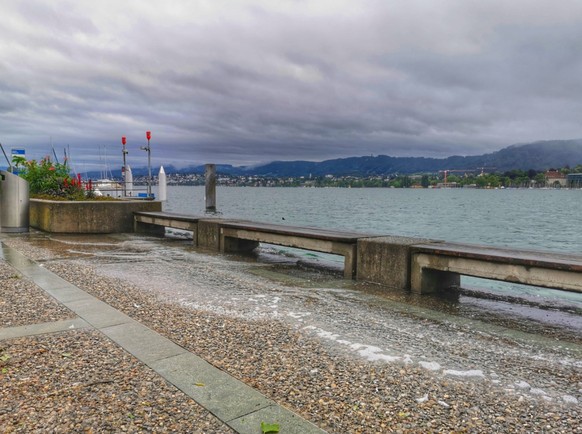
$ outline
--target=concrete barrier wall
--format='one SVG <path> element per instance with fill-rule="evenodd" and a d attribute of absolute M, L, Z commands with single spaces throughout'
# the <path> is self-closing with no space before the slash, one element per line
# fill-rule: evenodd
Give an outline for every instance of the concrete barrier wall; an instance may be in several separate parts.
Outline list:
<path fill-rule="evenodd" d="M 30 199 L 30 226 L 46 232 L 57 233 L 126 233 L 134 231 L 134 221 L 133 212 L 140 211 L 162 211 L 162 205 L 160 201 L 133 200 L 129 201 L 122 200 L 116 201 L 55 201 L 35 199 Z"/>

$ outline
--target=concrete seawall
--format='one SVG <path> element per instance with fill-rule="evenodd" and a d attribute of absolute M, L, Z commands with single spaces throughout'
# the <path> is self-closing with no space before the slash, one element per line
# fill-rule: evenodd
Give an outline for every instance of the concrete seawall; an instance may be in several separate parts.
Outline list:
<path fill-rule="evenodd" d="M 57 233 L 124 233 L 133 232 L 133 213 L 140 211 L 161 211 L 162 203 L 158 201 L 135 200 L 127 201 L 123 200 L 115 201 L 55 201 L 35 199 L 30 199 L 30 226 L 46 232 Z"/>

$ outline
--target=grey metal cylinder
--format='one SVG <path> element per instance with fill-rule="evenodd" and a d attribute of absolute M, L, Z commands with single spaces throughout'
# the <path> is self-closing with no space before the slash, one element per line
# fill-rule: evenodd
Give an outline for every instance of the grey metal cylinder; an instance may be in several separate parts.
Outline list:
<path fill-rule="evenodd" d="M 29 186 L 27 181 L 12 173 L 6 171 L 0 170 L 0 228 L 1 232 L 29 232 Z"/>

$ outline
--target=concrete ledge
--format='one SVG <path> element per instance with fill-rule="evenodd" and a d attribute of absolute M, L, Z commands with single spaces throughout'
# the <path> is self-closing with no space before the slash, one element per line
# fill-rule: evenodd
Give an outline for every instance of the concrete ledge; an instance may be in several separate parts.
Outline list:
<path fill-rule="evenodd" d="M 197 226 L 198 217 L 173 213 L 138 211 L 134 213 L 134 231 L 137 233 L 145 233 L 151 235 L 163 237 L 165 234 L 165 228 L 167 227 L 190 231 L 193 233 L 193 241 L 196 246 Z"/>
<path fill-rule="evenodd" d="M 30 226 L 46 232 L 57 233 L 128 233 L 134 231 L 134 220 L 133 213 L 139 211 L 161 211 L 162 205 L 160 201 L 135 200 L 103 201 L 55 201 L 36 199 L 30 199 Z"/>
<path fill-rule="evenodd" d="M 540 255 L 539 261 L 534 260 L 531 252 L 523 252 L 524 257 L 519 257 L 514 251 L 501 249 L 488 249 L 497 252 L 498 256 L 487 255 L 487 248 L 483 248 L 482 258 L 476 257 L 469 257 L 469 252 L 462 250 L 462 245 L 457 245 L 458 250 L 454 251 L 455 256 L 436 253 L 413 252 L 411 266 L 411 291 L 419 294 L 428 293 L 454 286 L 460 286 L 460 276 L 464 275 L 502 281 L 582 293 L 582 255 L 570 255 L 568 259 L 560 261 L 565 255 L 555 255 L 554 262 L 550 262 Z M 506 257 L 503 252 L 508 252 Z"/>
<path fill-rule="evenodd" d="M 398 236 L 384 236 L 371 238 L 359 239 L 357 243 L 357 279 L 380 284 L 399 289 L 410 289 L 411 285 L 410 277 L 411 275 L 411 260 L 412 246 L 416 244 L 423 243 L 438 242 L 431 240 Z"/>

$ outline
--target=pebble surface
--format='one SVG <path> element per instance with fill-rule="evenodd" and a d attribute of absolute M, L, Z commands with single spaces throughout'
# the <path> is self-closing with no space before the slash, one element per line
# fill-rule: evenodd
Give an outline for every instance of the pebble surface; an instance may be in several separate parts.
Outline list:
<path fill-rule="evenodd" d="M 87 433 L 116 432 L 174 432 L 215 433 L 232 432 L 227 427 L 194 402 L 96 331 L 72 331 L 55 334 L 0 341 L 0 354 L 10 357 L 3 363 L 0 381 L 0 432 L 7 433 L 83 432 Z"/>
<path fill-rule="evenodd" d="M 193 433 L 234 433 L 231 429 L 151 370 L 95 330 L 73 330 L 65 332 L 0 341 L 0 433 L 67 433 L 71 432 L 98 433 L 184 432 Z M 13 327 L 75 318 L 74 313 L 60 304 L 2 260 L 0 260 L 0 327 Z"/>
<path fill-rule="evenodd" d="M 13 327 L 31 324 L 56 321 L 74 318 L 75 316 L 70 310 L 60 304 L 29 280 L 25 279 L 13 268 L 0 259 L 0 327 Z"/>
<path fill-rule="evenodd" d="M 50 243 L 39 244 L 24 238 L 11 238 L 5 242 L 33 259 L 43 261 L 45 267 L 188 349 L 331 433 L 442 432 L 582 432 L 581 413 L 582 374 L 580 365 L 572 364 L 559 367 L 554 363 L 531 359 L 531 366 L 517 366 L 522 360 L 506 357 L 507 369 L 528 370 L 538 385 L 547 383 L 548 387 L 559 382 L 570 391 L 569 398 L 544 397 L 544 389 L 520 383 L 513 387 L 497 386 L 496 375 L 503 377 L 506 373 L 484 373 L 478 369 L 438 371 L 434 363 L 390 363 L 380 360 L 373 362 L 337 351 L 323 339 L 305 330 L 295 328 L 283 321 L 268 319 L 252 320 L 184 306 L 162 295 L 147 291 L 120 277 L 115 278 L 99 275 L 91 258 L 72 257 L 50 248 Z M 19 400 L 12 399 L 10 418 L 5 414 L 0 414 L 0 425 L 35 415 L 16 406 Z M 45 347 L 56 348 L 56 356 L 71 343 L 71 337 L 66 334 L 37 338 L 48 340 Z M 131 365 L 131 359 L 108 348 L 110 367 Z M 106 417 L 100 412 L 112 405 L 105 399 L 98 405 L 86 409 L 92 422 Z M 153 403 L 149 408 L 173 416 L 177 404 Z M 10 350 L 23 360 L 30 357 L 30 350 L 17 342 L 8 342 L 18 350 Z M 490 338 L 510 349 L 519 344 L 508 338 L 494 336 Z M 214 425 L 197 431 L 180 427 L 177 432 L 224 432 Z M 72 341 L 79 339 L 100 340 L 92 333 L 78 333 Z M 118 369 L 131 373 L 140 366 Z M 92 376 L 89 368 L 89 378 L 111 378 L 107 376 Z M 55 359 L 56 366 L 63 361 L 62 355 Z M 75 420 L 73 412 L 63 420 Z M 30 374 L 36 382 L 40 373 Z M 137 413 L 124 409 L 120 414 Z M 133 421 L 125 421 L 139 431 Z M 456 348 L 462 358 L 463 348 Z M 475 337 L 469 335 L 463 338 L 469 340 Z M 213 423 L 201 416 L 206 423 Z M 140 387 L 128 386 L 132 390 Z"/>

